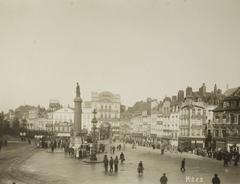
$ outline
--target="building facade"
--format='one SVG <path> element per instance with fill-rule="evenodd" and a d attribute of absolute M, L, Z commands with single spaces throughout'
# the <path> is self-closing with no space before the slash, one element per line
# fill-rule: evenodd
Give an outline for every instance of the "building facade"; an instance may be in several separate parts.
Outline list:
<path fill-rule="evenodd" d="M 230 89 L 225 92 L 225 96 L 226 96 L 217 108 L 213 110 L 214 114 L 213 116 L 213 120 L 212 129 L 209 129 L 208 132 L 213 138 L 212 140 L 214 149 L 226 149 L 230 152 L 233 148 L 239 152 L 240 148 L 240 87 L 236 88 Z"/>
<path fill-rule="evenodd" d="M 204 128 L 206 124 L 206 116 L 205 103 L 203 102 L 197 102 L 192 100 L 194 99 L 190 98 L 187 98 L 183 103 L 181 106 L 180 113 L 180 122 L 179 127 L 180 133 L 178 139 L 178 143 L 180 147 L 190 149 L 197 147 L 204 147 L 205 136 L 204 132 Z"/>
<path fill-rule="evenodd" d="M 92 92 L 91 96 L 92 110 L 96 109 L 97 113 L 96 118 L 97 116 L 98 122 L 98 126 L 97 124 L 98 129 L 100 126 L 111 126 L 111 133 L 113 137 L 119 137 L 120 127 L 120 116 L 121 100 L 120 95 L 111 93 L 112 92 L 105 92 L 107 91 L 99 93 L 95 92 Z"/>
<path fill-rule="evenodd" d="M 53 112 L 49 112 L 48 115 L 48 119 L 52 120 L 53 122 L 53 124 L 58 123 L 64 122 L 73 123 L 74 121 L 74 112 L 73 108 L 68 107 L 64 107 L 60 109 Z"/>
<path fill-rule="evenodd" d="M 82 129 L 87 130 L 87 132 L 90 132 L 92 128 L 92 123 L 91 123 L 93 118 L 93 114 L 92 103 L 89 101 L 84 101 L 82 105 Z"/>

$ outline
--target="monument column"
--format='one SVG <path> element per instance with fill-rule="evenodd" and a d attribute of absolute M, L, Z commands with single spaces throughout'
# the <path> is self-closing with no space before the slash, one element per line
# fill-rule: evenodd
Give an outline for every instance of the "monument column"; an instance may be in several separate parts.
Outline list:
<path fill-rule="evenodd" d="M 74 140 L 73 142 L 74 146 L 79 147 L 81 143 L 81 134 L 82 118 L 82 100 L 80 96 L 80 88 L 78 83 L 77 82 L 76 92 L 76 96 L 74 100 L 74 121 L 73 132 Z"/>

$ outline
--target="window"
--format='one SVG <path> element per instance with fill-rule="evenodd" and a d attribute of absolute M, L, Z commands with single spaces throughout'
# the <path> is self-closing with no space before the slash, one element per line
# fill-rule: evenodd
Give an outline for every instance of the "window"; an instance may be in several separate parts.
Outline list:
<path fill-rule="evenodd" d="M 217 130 L 215 130 L 215 136 L 218 137 L 219 135 L 219 131 Z"/>
<path fill-rule="evenodd" d="M 192 114 L 195 115 L 195 109 L 192 109 Z"/>
<path fill-rule="evenodd" d="M 231 101 L 231 106 L 232 108 L 236 108 L 237 104 L 237 101 Z"/>
<path fill-rule="evenodd" d="M 226 130 L 222 130 L 222 136 L 225 137 L 226 137 Z"/>
<path fill-rule="evenodd" d="M 233 124 L 235 120 L 235 118 L 234 114 L 230 114 L 230 123 Z"/>
<path fill-rule="evenodd" d="M 229 102 L 225 101 L 223 104 L 224 109 L 225 108 L 229 107 Z"/>

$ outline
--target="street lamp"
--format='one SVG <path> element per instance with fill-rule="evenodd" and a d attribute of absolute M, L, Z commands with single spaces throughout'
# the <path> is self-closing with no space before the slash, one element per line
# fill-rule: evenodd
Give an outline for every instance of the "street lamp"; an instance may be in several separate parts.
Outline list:
<path fill-rule="evenodd" d="M 93 139 L 92 147 L 92 151 L 90 156 L 90 160 L 93 161 L 97 161 L 96 153 L 97 151 L 97 146 L 96 131 L 96 126 L 98 121 L 97 120 L 96 116 L 97 112 L 95 108 L 93 112 L 94 116 L 91 122 L 93 126 L 92 125 L 93 132 L 92 141 Z"/>

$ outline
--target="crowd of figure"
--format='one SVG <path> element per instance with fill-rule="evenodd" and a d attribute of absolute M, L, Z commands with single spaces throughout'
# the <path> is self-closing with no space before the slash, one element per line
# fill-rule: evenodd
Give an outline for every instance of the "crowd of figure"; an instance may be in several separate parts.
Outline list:
<path fill-rule="evenodd" d="M 125 156 L 123 152 L 121 152 L 118 158 L 117 154 L 114 159 L 113 156 L 110 156 L 109 160 L 108 157 L 105 153 L 103 160 L 104 167 L 105 171 L 105 173 L 108 173 L 108 171 L 111 173 L 115 172 L 116 174 L 118 171 L 119 160 L 120 161 L 122 165 L 123 164 L 125 160 Z M 119 143 L 115 148 L 114 144 L 113 146 L 110 146 L 110 154 L 115 154 L 115 150 L 117 149 L 117 151 L 121 151 L 122 149 L 122 145 L 120 144 Z M 125 149 L 125 143 L 124 145 L 124 151 Z"/>

